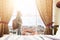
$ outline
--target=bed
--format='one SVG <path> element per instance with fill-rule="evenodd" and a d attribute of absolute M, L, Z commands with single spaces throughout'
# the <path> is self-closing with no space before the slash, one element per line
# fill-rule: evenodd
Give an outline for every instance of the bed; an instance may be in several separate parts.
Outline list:
<path fill-rule="evenodd" d="M 0 40 L 60 40 L 60 34 L 59 36 L 60 32 L 59 34 L 60 30 L 60 26 L 56 34 L 57 35 L 32 35 L 34 36 L 30 35 L 23 35 L 25 36 L 21 35 L 13 34 L 11 33 L 3 35 L 3 37 L 0 37 Z"/>
<path fill-rule="evenodd" d="M 59 36 L 53 35 L 55 36 L 51 35 L 33 35 L 35 36 L 30 35 L 26 36 L 13 34 L 8 34 L 10 35 L 4 35 L 4 36 L 0 38 L 0 40 L 60 40 Z"/>

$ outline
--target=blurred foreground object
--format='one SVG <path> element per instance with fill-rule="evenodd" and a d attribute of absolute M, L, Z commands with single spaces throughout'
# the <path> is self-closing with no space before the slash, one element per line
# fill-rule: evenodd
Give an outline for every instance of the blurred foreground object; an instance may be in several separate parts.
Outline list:
<path fill-rule="evenodd" d="M 18 35 L 21 35 L 21 27 L 22 21 L 20 12 L 18 11 L 16 18 L 16 19 L 13 20 L 13 30 L 18 29 L 17 32 Z"/>

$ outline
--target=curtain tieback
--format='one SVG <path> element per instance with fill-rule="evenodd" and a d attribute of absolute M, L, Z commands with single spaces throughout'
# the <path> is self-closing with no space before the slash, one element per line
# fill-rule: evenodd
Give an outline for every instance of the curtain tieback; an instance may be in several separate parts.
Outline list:
<path fill-rule="evenodd" d="M 0 23 L 8 24 L 8 22 L 4 21 L 0 21 Z"/>
<path fill-rule="evenodd" d="M 53 22 L 49 23 L 45 26 L 49 27 L 52 27 Z"/>

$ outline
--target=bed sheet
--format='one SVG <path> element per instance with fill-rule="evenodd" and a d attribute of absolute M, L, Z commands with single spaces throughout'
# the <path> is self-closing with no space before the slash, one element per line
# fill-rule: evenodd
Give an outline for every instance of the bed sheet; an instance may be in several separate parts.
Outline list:
<path fill-rule="evenodd" d="M 32 35 L 25 36 L 13 34 L 8 34 L 10 35 L 4 35 L 4 36 L 0 38 L 0 40 L 60 40 L 59 38 L 51 35 L 36 35 L 32 36 Z"/>

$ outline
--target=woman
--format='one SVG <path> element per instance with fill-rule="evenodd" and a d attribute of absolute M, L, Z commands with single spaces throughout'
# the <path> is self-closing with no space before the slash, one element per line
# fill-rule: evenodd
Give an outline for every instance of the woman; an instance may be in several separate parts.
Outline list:
<path fill-rule="evenodd" d="M 20 35 L 21 35 L 21 26 L 22 22 L 20 12 L 18 12 L 16 18 L 16 26 L 18 30 L 17 29 L 17 34 Z"/>

